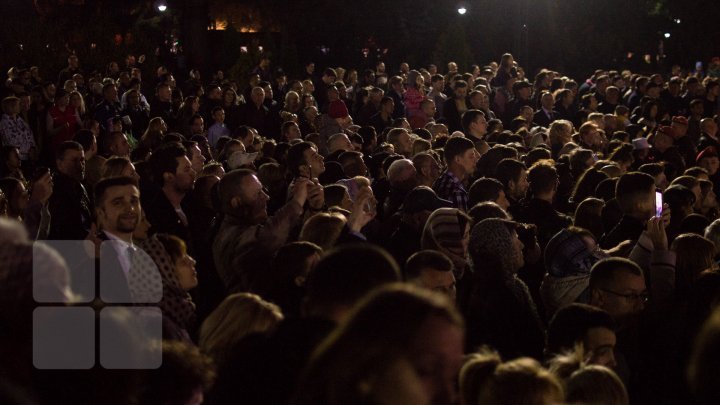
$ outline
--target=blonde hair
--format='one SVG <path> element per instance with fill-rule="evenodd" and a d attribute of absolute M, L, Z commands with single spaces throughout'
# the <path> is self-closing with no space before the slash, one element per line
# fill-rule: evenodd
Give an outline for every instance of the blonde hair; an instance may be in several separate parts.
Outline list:
<path fill-rule="evenodd" d="M 314 243 L 319 246 L 324 250 L 330 249 L 339 238 L 347 220 L 344 215 L 337 213 L 319 213 L 309 218 L 303 226 L 299 237 L 299 241 L 305 241 Z"/>
<path fill-rule="evenodd" d="M 497 353 L 487 352 L 478 354 L 474 361 L 478 363 L 469 370 L 470 364 L 464 365 L 466 379 L 462 386 L 469 392 L 471 388 L 477 392 L 476 400 L 468 403 L 495 405 L 506 404 L 525 404 L 530 405 L 547 403 L 548 397 L 552 397 L 556 402 L 562 402 L 564 398 L 563 388 L 557 377 L 541 366 L 536 360 L 525 357 L 502 363 Z M 473 377 L 473 381 L 468 380 L 469 375 Z"/>
<path fill-rule="evenodd" d="M 240 340 L 253 333 L 267 333 L 273 330 L 283 318 L 282 310 L 275 304 L 265 301 L 258 295 L 247 293 L 236 293 L 228 296 L 223 301 L 206 319 L 201 326 L 199 336 L 199 344 L 202 350 L 209 355 L 217 362 L 224 358 Z"/>
<path fill-rule="evenodd" d="M 124 157 L 119 157 L 115 156 L 106 160 L 103 164 L 101 179 L 122 176 L 122 172 L 131 164 L 130 160 Z"/>
<path fill-rule="evenodd" d="M 628 405 L 629 401 L 628 395 L 624 385 L 615 372 L 605 366 L 586 364 L 583 346 L 580 342 L 575 346 L 574 350 L 551 358 L 549 368 L 552 373 L 562 381 L 565 389 L 566 399 L 568 403 L 622 405 Z"/>
<path fill-rule="evenodd" d="M 72 91 L 69 95 L 70 99 L 70 102 L 72 102 L 72 97 L 75 96 L 79 97 L 80 103 L 78 107 L 78 113 L 81 117 L 85 115 L 86 113 L 86 107 L 84 99 L 82 95 L 76 90 Z"/>
<path fill-rule="evenodd" d="M 551 145 L 559 145 L 564 146 L 564 144 L 570 141 L 572 133 L 573 127 L 572 123 L 567 120 L 556 120 L 550 124 L 548 138 Z M 568 132 L 565 139 L 563 136 L 566 130 Z"/>

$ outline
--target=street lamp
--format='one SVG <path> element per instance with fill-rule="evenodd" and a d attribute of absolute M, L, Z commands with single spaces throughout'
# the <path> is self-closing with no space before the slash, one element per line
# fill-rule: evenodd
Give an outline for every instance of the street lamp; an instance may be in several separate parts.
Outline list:
<path fill-rule="evenodd" d="M 671 37 L 671 34 L 669 32 L 665 32 L 667 33 L 664 33 L 664 36 L 666 39 Z"/>
<path fill-rule="evenodd" d="M 458 8 L 457 11 L 460 15 L 462 15 L 466 14 L 467 10 L 464 6 L 462 6 Z"/>
<path fill-rule="evenodd" d="M 166 1 L 162 0 L 159 0 L 155 2 L 155 5 L 158 11 L 163 12 L 165 12 L 168 8 Z"/>

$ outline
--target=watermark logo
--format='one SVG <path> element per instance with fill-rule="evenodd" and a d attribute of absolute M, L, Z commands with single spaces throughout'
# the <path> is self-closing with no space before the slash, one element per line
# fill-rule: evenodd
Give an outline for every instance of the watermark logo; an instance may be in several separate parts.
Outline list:
<path fill-rule="evenodd" d="M 88 257 L 88 252 L 95 251 L 91 241 L 44 241 L 35 243 L 33 247 L 33 297 L 38 304 L 33 314 L 33 363 L 37 369 L 78 370 L 90 369 L 98 365 L 106 369 L 155 369 L 161 366 L 162 314 L 157 305 L 162 300 L 162 280 L 160 272 L 151 257 L 142 250 L 117 241 L 106 241 L 101 244 L 97 261 Z M 53 280 L 64 277 L 53 264 L 58 260 L 50 260 L 50 256 L 60 254 L 67 266 L 72 295 L 71 304 L 67 304 L 67 295 L 59 294 Z"/>

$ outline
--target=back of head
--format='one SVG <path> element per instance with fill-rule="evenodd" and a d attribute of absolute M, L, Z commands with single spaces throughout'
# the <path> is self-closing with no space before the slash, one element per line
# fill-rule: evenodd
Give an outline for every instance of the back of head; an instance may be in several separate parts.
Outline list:
<path fill-rule="evenodd" d="M 343 229 L 348 220 L 341 214 L 333 213 L 318 213 L 309 218 L 302 227 L 299 238 L 300 241 L 306 241 L 316 244 L 325 250 L 332 248 L 340 236 Z"/>
<path fill-rule="evenodd" d="M 485 201 L 475 205 L 468 211 L 468 215 L 471 217 L 473 226 L 481 221 L 485 219 L 492 218 L 497 218 L 511 220 L 510 216 L 501 206 L 494 202 L 489 201 Z"/>
<path fill-rule="evenodd" d="M 478 404 L 533 404 L 556 403 L 561 402 L 564 398 L 563 389 L 557 378 L 539 364 L 536 360 L 529 358 L 520 358 L 497 365 L 494 371 L 481 385 Z"/>
<path fill-rule="evenodd" d="M 502 183 L 496 179 L 490 178 L 480 178 L 472 184 L 468 192 L 469 205 L 474 206 L 479 203 L 489 201 L 495 202 L 499 197 L 504 188 Z"/>
<path fill-rule="evenodd" d="M 481 390 L 486 382 L 490 380 L 498 365 L 502 363 L 500 356 L 494 352 L 483 352 L 471 354 L 467 357 L 460 371 L 459 378 L 459 383 L 461 402 L 466 405 L 480 405 L 479 399 Z"/>
<path fill-rule="evenodd" d="M 452 327 L 463 329 L 462 318 L 447 297 L 400 283 L 380 288 L 362 299 L 344 321 L 318 347 L 299 384 L 303 389 L 297 392 L 295 404 L 340 403 L 376 403 L 370 400 L 375 394 L 373 383 L 398 361 L 414 362 L 418 349 L 418 339 L 430 319 L 439 319 Z"/>
<path fill-rule="evenodd" d="M 588 365 L 573 373 L 566 382 L 566 401 L 569 403 L 581 403 L 591 405 L 629 405 L 629 400 L 627 392 L 623 383 L 614 371 L 606 367 L 598 365 Z"/>
<path fill-rule="evenodd" d="M 164 183 L 163 173 L 169 172 L 175 174 L 177 170 L 178 164 L 177 158 L 181 158 L 186 156 L 186 150 L 180 143 L 168 143 L 156 149 L 151 156 L 149 161 L 153 171 L 153 180 L 161 187 Z"/>
<path fill-rule="evenodd" d="M 594 328 L 605 328 L 611 330 L 615 330 L 615 323 L 611 316 L 604 310 L 589 305 L 577 303 L 573 303 L 557 311 L 551 320 L 548 327 L 547 344 L 547 349 L 548 353 L 557 354 L 568 350 L 572 350 L 577 343 L 584 340 L 589 329 Z"/>
<path fill-rule="evenodd" d="M 356 244 L 358 245 L 344 245 L 328 252 L 308 275 L 306 300 L 304 304 L 305 315 L 312 315 L 332 317 L 354 305 L 358 300 L 375 287 L 400 280 L 400 270 L 394 259 L 384 250 L 376 246 Z"/>
<path fill-rule="evenodd" d="M 534 164 L 528 171 L 528 180 L 534 194 L 543 194 L 552 192 L 556 190 L 558 183 L 558 176 L 552 160 L 543 160 Z"/>
<path fill-rule="evenodd" d="M 522 171 L 526 169 L 525 165 L 519 161 L 515 159 L 509 158 L 505 158 L 500 161 L 497 165 L 495 172 L 495 177 L 502 183 L 504 187 L 508 187 L 510 181 L 515 181 L 519 178 Z"/>
<path fill-rule="evenodd" d="M 716 309 L 705 322 L 701 330 L 697 336 L 687 371 L 690 388 L 694 395 L 697 403 L 707 405 L 720 403 L 720 375 L 717 371 L 717 365 L 720 360 L 720 309 Z"/>
<path fill-rule="evenodd" d="M 625 215 L 631 215 L 636 213 L 641 214 L 643 209 L 643 204 L 649 193 L 653 191 L 655 187 L 654 178 L 648 174 L 636 172 L 631 172 L 622 175 L 617 182 L 615 195 L 619 205 Z"/>

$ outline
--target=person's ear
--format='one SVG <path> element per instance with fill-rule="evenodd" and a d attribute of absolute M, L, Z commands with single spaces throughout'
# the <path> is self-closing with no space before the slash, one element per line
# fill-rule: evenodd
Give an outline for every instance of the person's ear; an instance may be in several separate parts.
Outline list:
<path fill-rule="evenodd" d="M 174 180 L 174 176 L 175 177 L 173 174 L 169 172 L 165 172 L 164 174 L 163 172 L 163 178 L 164 182 L 168 182 Z"/>
<path fill-rule="evenodd" d="M 238 206 L 240 206 L 241 201 L 239 196 L 238 196 L 231 198 L 230 203 L 231 207 L 234 209 L 238 208 Z"/>
<path fill-rule="evenodd" d="M 592 305 L 602 308 L 602 306 L 604 302 L 604 298 L 601 290 L 597 289 L 598 288 L 593 288 L 591 291 L 591 301 Z"/>

